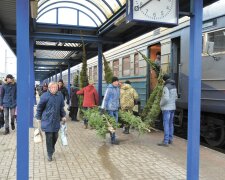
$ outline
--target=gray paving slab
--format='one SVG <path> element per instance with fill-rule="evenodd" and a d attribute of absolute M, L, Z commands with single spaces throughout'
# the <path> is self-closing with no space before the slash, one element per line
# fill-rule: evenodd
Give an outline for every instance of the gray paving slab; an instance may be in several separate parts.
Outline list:
<path fill-rule="evenodd" d="M 116 130 L 120 144 L 118 145 L 111 145 L 109 142 L 109 135 L 105 140 L 96 136 L 95 130 L 83 129 L 83 122 L 72 122 L 68 119 L 68 146 L 63 146 L 59 138 L 58 140 L 52 162 L 47 162 L 45 141 L 40 144 L 33 143 L 33 129 L 30 129 L 29 179 L 34 180 L 48 180 L 71 179 L 88 180 L 101 179 L 108 180 L 112 179 L 131 180 L 147 180 L 151 179 L 158 180 L 170 179 L 177 180 L 181 180 L 186 179 L 186 141 L 176 137 L 173 145 L 169 147 L 160 147 L 155 145 L 162 140 L 163 132 L 157 132 L 139 136 L 136 131 L 131 130 L 131 134 L 127 135 L 121 133 L 121 129 Z M 16 131 L 11 131 L 9 135 L 3 136 L 3 128 L 0 131 L 0 180 L 7 179 L 16 179 Z M 225 155 L 207 148 L 201 147 L 200 175 L 200 179 L 206 180 L 211 179 L 217 180 L 224 179 L 225 175 L 224 169 L 225 165 Z"/>

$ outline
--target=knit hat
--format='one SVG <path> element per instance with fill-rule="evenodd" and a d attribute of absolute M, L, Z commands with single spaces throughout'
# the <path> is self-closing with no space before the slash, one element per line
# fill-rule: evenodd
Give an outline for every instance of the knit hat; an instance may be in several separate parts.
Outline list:
<path fill-rule="evenodd" d="M 112 79 L 112 83 L 116 81 L 120 81 L 119 80 L 117 77 L 113 77 Z"/>
<path fill-rule="evenodd" d="M 63 83 L 63 80 L 61 79 L 57 82 L 59 82 Z"/>
<path fill-rule="evenodd" d="M 128 80 L 127 80 L 123 83 L 127 84 L 131 84 L 132 83 Z"/>
<path fill-rule="evenodd" d="M 165 81 L 170 78 L 170 75 L 168 74 L 164 74 L 163 77 L 164 82 Z"/>
<path fill-rule="evenodd" d="M 89 82 L 89 84 L 94 84 L 94 80 L 90 79 Z"/>
<path fill-rule="evenodd" d="M 14 79 L 14 77 L 10 74 L 9 73 L 6 77 L 7 80 L 7 78 Z"/>

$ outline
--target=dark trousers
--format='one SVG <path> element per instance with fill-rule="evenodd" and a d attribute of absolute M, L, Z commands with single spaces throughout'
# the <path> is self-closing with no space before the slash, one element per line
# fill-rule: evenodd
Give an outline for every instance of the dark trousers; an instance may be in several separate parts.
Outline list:
<path fill-rule="evenodd" d="M 57 141 L 58 137 L 58 132 L 45 132 L 46 138 L 46 144 L 48 156 L 49 156 L 51 157 L 55 151 L 55 145 Z"/>
<path fill-rule="evenodd" d="M 71 115 L 70 113 L 72 120 L 73 121 L 77 121 L 77 119 L 78 107 L 70 107 L 70 111 Z"/>

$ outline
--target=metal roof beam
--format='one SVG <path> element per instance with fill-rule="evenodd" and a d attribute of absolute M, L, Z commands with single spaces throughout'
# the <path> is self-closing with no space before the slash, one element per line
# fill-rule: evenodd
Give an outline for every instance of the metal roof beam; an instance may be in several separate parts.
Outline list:
<path fill-rule="evenodd" d="M 16 38 L 16 31 L 14 30 L 1 29 L 1 33 L 3 37 L 12 37 Z"/>
<path fill-rule="evenodd" d="M 89 35 L 71 34 L 53 33 L 48 33 L 36 32 L 31 35 L 31 37 L 35 39 L 33 40 L 46 41 L 52 41 L 59 40 L 57 41 L 76 42 L 83 42 L 81 41 L 88 42 L 102 43 L 113 44 L 121 44 L 123 40 L 114 38 L 113 40 L 110 38 L 104 38 L 97 36 L 93 35 Z"/>
<path fill-rule="evenodd" d="M 57 24 L 41 23 L 36 23 L 36 27 L 37 29 L 41 28 L 46 29 L 65 29 L 78 30 L 87 31 L 91 31 L 96 32 L 98 28 L 94 27 L 79 26 L 75 25 L 61 25 Z"/>
<path fill-rule="evenodd" d="M 109 19 L 103 24 L 99 27 L 98 32 L 97 34 L 100 35 L 108 31 L 115 25 L 115 21 L 121 17 L 121 15 L 122 17 L 125 12 L 126 14 L 126 6 L 124 5 L 120 10 Z"/>
<path fill-rule="evenodd" d="M 54 46 L 40 45 L 36 45 L 35 44 L 34 49 L 39 50 L 49 50 L 64 51 L 82 51 L 82 47 L 77 47 L 61 46 Z M 86 51 L 92 52 L 96 52 L 98 51 L 97 48 L 86 48 Z"/>
<path fill-rule="evenodd" d="M 34 64 L 34 67 L 55 67 L 59 68 L 68 67 L 67 65 L 46 65 L 38 64 Z"/>
<path fill-rule="evenodd" d="M 63 62 L 67 63 L 77 61 L 79 63 L 83 61 L 80 59 L 58 59 L 44 58 L 34 58 L 34 62 L 39 62 L 37 61 L 44 62 Z"/>
<path fill-rule="evenodd" d="M 69 59 L 58 59 L 44 58 L 34 58 L 34 62 L 39 62 L 37 61 L 44 62 L 68 62 L 71 60 Z"/>
<path fill-rule="evenodd" d="M 40 68 L 36 67 L 34 68 L 36 73 L 37 72 L 39 71 L 39 73 L 46 72 L 55 72 L 55 70 L 59 70 L 60 69 L 56 67 L 50 68 L 51 67 L 45 68 Z"/>

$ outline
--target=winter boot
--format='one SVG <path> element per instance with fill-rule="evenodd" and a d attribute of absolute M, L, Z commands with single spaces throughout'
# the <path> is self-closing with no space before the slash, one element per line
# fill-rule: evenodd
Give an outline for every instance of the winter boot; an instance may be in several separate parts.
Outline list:
<path fill-rule="evenodd" d="M 111 140 L 111 144 L 115 144 L 115 139 L 116 141 L 115 136 L 115 132 L 111 133 L 110 132 Z"/>
<path fill-rule="evenodd" d="M 10 133 L 9 130 L 9 128 L 5 128 L 4 136 L 5 135 L 6 135 Z"/>
<path fill-rule="evenodd" d="M 125 134 L 129 134 L 129 131 L 130 127 L 128 126 L 126 127 L 125 128 L 124 134 L 125 132 Z"/>
<path fill-rule="evenodd" d="M 88 120 L 86 119 L 84 119 L 84 128 L 87 129 L 88 127 Z"/>
<path fill-rule="evenodd" d="M 14 123 L 15 122 L 11 123 L 11 129 L 14 130 L 15 128 L 15 124 Z"/>

